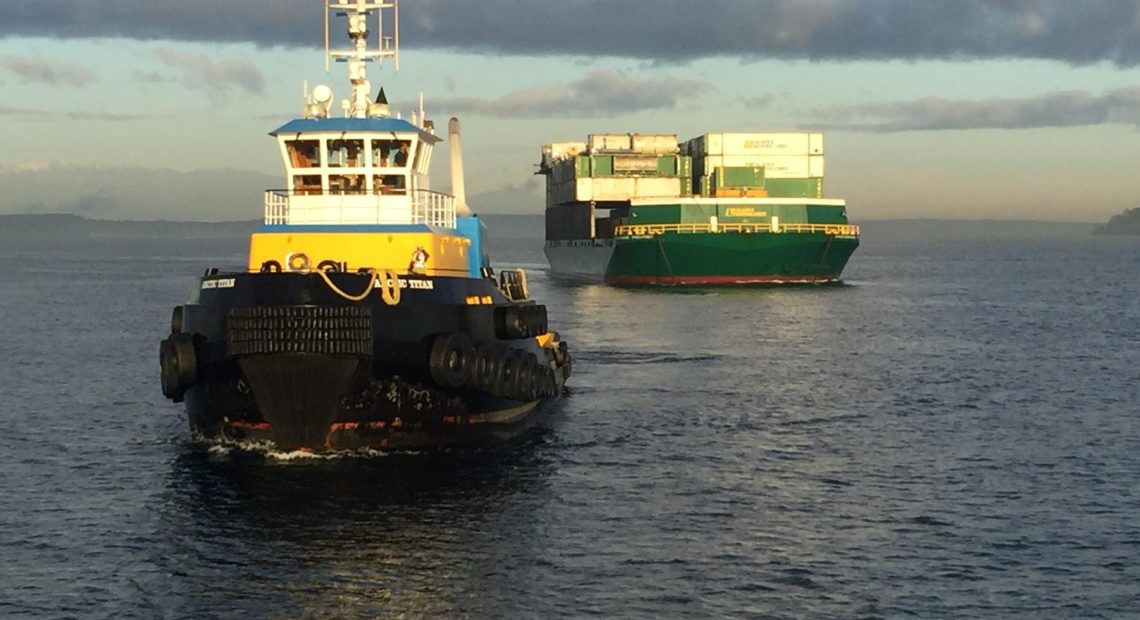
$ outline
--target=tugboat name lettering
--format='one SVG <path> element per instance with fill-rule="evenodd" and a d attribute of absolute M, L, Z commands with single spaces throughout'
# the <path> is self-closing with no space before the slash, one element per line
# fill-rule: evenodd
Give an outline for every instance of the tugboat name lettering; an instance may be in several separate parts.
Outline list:
<path fill-rule="evenodd" d="M 399 285 L 401 289 L 434 290 L 434 282 L 430 280 L 421 280 L 399 279 Z M 387 283 L 378 279 L 373 288 L 379 288 L 388 284 Z"/>
<path fill-rule="evenodd" d="M 225 279 L 206 280 L 202 281 L 201 290 L 224 288 L 233 288 L 235 285 L 235 278 L 223 278 Z"/>

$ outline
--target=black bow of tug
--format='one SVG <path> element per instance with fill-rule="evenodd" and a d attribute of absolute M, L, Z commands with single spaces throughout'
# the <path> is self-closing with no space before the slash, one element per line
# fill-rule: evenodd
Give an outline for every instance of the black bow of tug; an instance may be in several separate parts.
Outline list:
<path fill-rule="evenodd" d="M 510 299 L 511 289 L 492 278 L 400 277 L 379 284 L 401 290 L 397 295 L 372 294 L 350 302 L 342 292 L 374 285 L 366 273 L 266 273 L 211 274 L 201 279 L 196 298 L 174 310 L 170 335 L 159 345 L 163 394 L 176 402 L 185 401 L 192 429 L 205 438 L 266 442 L 281 450 L 414 449 L 449 446 L 515 436 L 531 426 L 542 404 L 559 395 L 571 371 L 571 357 L 556 333 L 548 331 L 546 307 L 525 299 Z"/>

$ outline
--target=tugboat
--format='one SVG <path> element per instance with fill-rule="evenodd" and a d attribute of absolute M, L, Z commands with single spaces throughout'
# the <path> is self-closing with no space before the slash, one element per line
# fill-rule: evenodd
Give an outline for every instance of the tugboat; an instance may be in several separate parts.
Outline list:
<path fill-rule="evenodd" d="M 589 134 L 588 141 L 545 144 L 537 173 L 546 176 L 546 254 L 553 274 L 620 285 L 677 286 L 717 286 L 836 282 L 859 242 L 859 227 L 848 222 L 845 200 L 823 197 L 823 133 L 710 133 L 679 143 L 676 134 Z"/>
<path fill-rule="evenodd" d="M 573 364 L 565 342 L 548 328 L 547 309 L 530 298 L 523 270 L 492 270 L 487 252 L 485 226 L 465 203 L 458 120 L 449 121 L 452 195 L 430 191 L 427 177 L 433 147 L 440 141 L 421 107 L 407 120 L 392 115 L 382 87 L 374 100 L 365 68 L 370 61 L 398 60 L 398 1 L 326 0 L 324 4 L 326 70 L 330 59 L 347 64 L 352 94 L 341 102 L 342 117 L 331 116 L 333 90 L 324 84 L 306 90 L 302 116 L 272 131 L 284 160 L 287 188 L 265 192 L 264 222 L 251 237 L 247 269 L 227 274 L 211 267 L 196 281 L 189 301 L 173 309 L 170 335 L 159 345 L 163 395 L 185 405 L 192 431 L 208 440 L 253 441 L 280 451 L 411 450 L 442 448 L 516 437 L 533 425 L 543 406 L 560 396 Z M 328 46 L 330 15 L 346 17 L 351 48 L 337 51 Z M 371 24 L 378 29 L 375 45 L 368 40 Z"/>

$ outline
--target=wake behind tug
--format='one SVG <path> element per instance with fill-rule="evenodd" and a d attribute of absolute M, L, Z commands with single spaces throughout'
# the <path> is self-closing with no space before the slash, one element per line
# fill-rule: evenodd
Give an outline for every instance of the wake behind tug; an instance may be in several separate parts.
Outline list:
<path fill-rule="evenodd" d="M 197 281 L 189 302 L 174 309 L 170 336 L 159 346 L 163 393 L 176 402 L 185 401 L 192 429 L 206 438 L 263 441 L 280 450 L 425 449 L 511 438 L 532 427 L 540 407 L 560 395 L 572 368 L 566 344 L 548 328 L 546 308 L 531 300 L 522 271 L 493 272 L 485 248 L 485 226 L 464 202 L 458 121 L 450 122 L 453 196 L 427 190 L 431 149 L 439 141 L 421 108 L 409 121 L 391 117 L 382 88 L 374 101 L 364 64 L 398 56 L 397 3 L 341 0 L 325 4 L 325 11 L 347 16 L 353 48 L 346 51 L 325 50 L 328 57 L 348 62 L 353 95 L 341 103 L 345 118 L 330 118 L 331 89 L 321 85 L 305 96 L 304 115 L 273 132 L 284 159 L 289 189 L 266 191 L 264 224 L 251 238 L 247 270 L 228 274 L 210 270 Z M 380 44 L 368 47 L 369 22 L 374 14 Z"/>

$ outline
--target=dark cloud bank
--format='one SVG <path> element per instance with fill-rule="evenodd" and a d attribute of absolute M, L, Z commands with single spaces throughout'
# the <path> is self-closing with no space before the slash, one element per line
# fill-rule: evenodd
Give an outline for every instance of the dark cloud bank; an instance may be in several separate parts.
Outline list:
<path fill-rule="evenodd" d="M 659 61 L 679 61 L 714 56 L 796 58 L 847 60 L 1001 58 L 1038 58 L 1077 64 L 1106 61 L 1122 66 L 1140 65 L 1140 0 L 702 0 L 610 0 L 576 1 L 496 0 L 404 0 L 400 32 L 405 46 L 523 55 L 571 54 L 619 56 Z M 0 36 L 115 37 L 193 41 L 252 42 L 266 46 L 320 46 L 319 0 L 211 0 L 147 2 L 136 0 L 38 0 L 0 2 Z"/>

